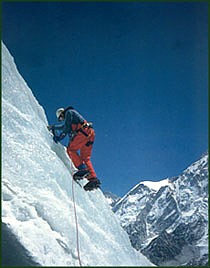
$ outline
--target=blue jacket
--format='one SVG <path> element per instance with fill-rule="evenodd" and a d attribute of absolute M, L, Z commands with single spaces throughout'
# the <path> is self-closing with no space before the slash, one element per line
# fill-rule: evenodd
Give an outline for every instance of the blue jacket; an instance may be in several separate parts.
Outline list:
<path fill-rule="evenodd" d="M 84 124 L 85 120 L 77 111 L 71 108 L 66 108 L 68 109 L 64 110 L 64 120 L 63 124 L 54 125 L 53 128 L 56 131 L 61 131 L 60 135 L 59 136 L 55 135 L 55 136 L 57 140 L 58 141 L 64 138 L 67 134 L 71 137 L 74 129 L 77 129 L 77 125 L 80 124 Z M 73 129 L 72 128 L 73 126 Z"/>

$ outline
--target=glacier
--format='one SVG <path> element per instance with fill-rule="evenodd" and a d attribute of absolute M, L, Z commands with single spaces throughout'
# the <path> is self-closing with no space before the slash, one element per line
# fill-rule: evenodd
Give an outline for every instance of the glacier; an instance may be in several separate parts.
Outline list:
<path fill-rule="evenodd" d="M 18 71 L 13 58 L 4 44 L 2 42 L 2 221 L 11 231 L 22 245 L 29 253 L 35 262 L 42 266 L 79 266 L 77 240 L 79 244 L 81 266 L 154 266 L 147 258 L 132 248 L 127 234 L 122 228 L 116 216 L 112 211 L 102 192 L 98 189 L 91 192 L 86 192 L 72 180 L 72 173 L 76 170 L 66 153 L 66 148 L 60 144 L 55 144 L 47 128 L 48 123 L 45 112 Z M 74 190 L 78 225 L 78 240 L 75 226 L 74 205 L 73 201 L 72 190 Z"/>

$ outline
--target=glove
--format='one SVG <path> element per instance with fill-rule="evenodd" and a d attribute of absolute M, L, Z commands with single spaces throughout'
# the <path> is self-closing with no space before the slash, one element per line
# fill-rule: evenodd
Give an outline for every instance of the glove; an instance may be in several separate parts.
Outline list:
<path fill-rule="evenodd" d="M 54 129 L 54 125 L 48 125 L 47 127 L 49 131 L 53 130 Z"/>
<path fill-rule="evenodd" d="M 53 139 L 55 142 L 56 143 L 63 139 L 66 135 L 66 134 L 62 132 L 59 136 L 54 135 L 53 138 Z"/>

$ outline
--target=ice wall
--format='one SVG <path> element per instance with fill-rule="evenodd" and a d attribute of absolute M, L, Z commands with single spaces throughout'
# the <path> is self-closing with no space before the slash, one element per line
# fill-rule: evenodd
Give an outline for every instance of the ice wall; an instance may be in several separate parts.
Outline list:
<path fill-rule="evenodd" d="M 46 127 L 48 123 L 44 111 L 19 73 L 15 65 L 14 61 L 6 47 L 2 43 L 2 199 L 2 221 L 6 223 L 21 243 L 30 253 L 34 260 L 44 266 L 79 266 L 76 241 L 74 210 L 72 198 L 72 180 L 71 173 L 74 168 L 66 153 L 65 148 L 60 144 L 55 144 Z M 118 221 L 109 206 L 105 198 L 100 190 L 89 192 L 84 191 L 80 186 L 75 183 L 74 187 L 79 228 L 79 244 L 81 261 L 83 266 L 146 266 L 152 265 L 146 258 L 131 247 L 127 234 L 121 228 Z"/>

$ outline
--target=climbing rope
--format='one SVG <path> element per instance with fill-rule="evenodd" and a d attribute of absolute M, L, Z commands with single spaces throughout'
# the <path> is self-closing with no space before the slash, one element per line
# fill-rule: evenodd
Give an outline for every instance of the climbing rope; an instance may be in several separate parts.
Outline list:
<path fill-rule="evenodd" d="M 79 235 L 78 224 L 77 215 L 76 206 L 75 199 L 74 186 L 74 182 L 72 178 L 72 196 L 74 211 L 75 225 L 76 233 L 76 237 L 77 253 L 78 257 L 79 265 L 82 266 L 80 255 L 79 239 Z"/>

